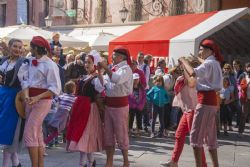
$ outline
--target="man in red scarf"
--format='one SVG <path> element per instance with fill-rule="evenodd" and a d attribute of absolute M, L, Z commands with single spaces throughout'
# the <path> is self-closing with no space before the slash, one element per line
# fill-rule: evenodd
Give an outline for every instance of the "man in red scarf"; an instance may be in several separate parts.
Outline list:
<path fill-rule="evenodd" d="M 120 46 L 114 49 L 112 57 L 114 66 L 113 66 L 112 70 L 109 69 L 105 61 L 99 63 L 99 66 L 103 68 L 107 74 L 103 77 L 105 81 L 106 99 L 105 118 L 104 119 L 105 128 L 104 139 L 104 144 L 106 148 L 107 160 L 105 167 L 113 167 L 113 157 L 115 149 L 115 144 L 117 141 L 119 149 L 123 152 L 124 163 L 123 167 L 129 167 L 128 152 L 129 145 L 128 128 L 128 116 L 129 112 L 128 97 L 132 92 L 133 88 L 133 76 L 132 71 L 129 65 L 131 65 L 131 61 L 129 51 L 125 48 Z"/>
<path fill-rule="evenodd" d="M 217 150 L 218 146 L 217 139 L 216 118 L 217 110 L 218 110 L 217 103 L 216 92 L 222 88 L 222 72 L 220 64 L 223 59 L 222 58 L 218 49 L 218 46 L 211 40 L 204 40 L 200 46 L 199 57 L 204 60 L 202 64 L 196 68 L 192 68 L 188 62 L 184 58 L 180 58 L 179 61 L 183 65 L 185 70 L 189 74 L 187 79 L 194 77 L 196 80 L 196 86 L 198 98 L 198 103 L 194 115 L 193 122 L 190 134 L 190 142 L 193 149 L 196 162 L 196 167 L 202 167 L 202 148 L 205 140 L 208 147 L 212 160 L 213 166 L 218 167 L 219 166 L 218 161 Z"/>

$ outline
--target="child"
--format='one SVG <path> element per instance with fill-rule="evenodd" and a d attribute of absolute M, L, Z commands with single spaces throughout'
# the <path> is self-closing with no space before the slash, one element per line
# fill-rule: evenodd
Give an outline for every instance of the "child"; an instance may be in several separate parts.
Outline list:
<path fill-rule="evenodd" d="M 148 93 L 147 91 L 147 99 L 153 103 L 153 118 L 151 127 L 152 127 L 151 137 L 153 138 L 154 137 L 155 129 L 155 124 L 157 116 L 159 113 L 160 126 L 159 137 L 161 137 L 163 133 L 164 127 L 164 108 L 165 104 L 169 103 L 169 99 L 167 91 L 164 88 L 164 83 L 163 76 L 156 76 L 154 80 L 154 85 L 156 85 L 152 87 Z"/>
<path fill-rule="evenodd" d="M 231 103 L 233 99 L 230 97 L 233 97 L 233 90 L 231 86 L 230 88 L 230 81 L 228 77 L 224 77 L 223 80 L 223 87 L 220 91 L 220 102 L 221 100 L 220 109 L 220 116 L 221 122 L 224 126 L 224 135 L 228 137 L 227 126 L 230 119 L 230 114 L 232 114 L 230 108 L 229 104 Z"/>
<path fill-rule="evenodd" d="M 43 133 L 45 140 L 50 134 L 50 128 L 49 123 L 52 119 L 56 113 L 57 111 L 58 106 L 57 101 L 57 97 L 54 97 L 52 100 L 52 102 L 51 107 L 49 112 L 45 118 L 43 122 Z M 55 144 L 59 144 L 58 143 L 57 139 L 53 140 L 51 140 L 55 138 L 52 138 L 49 142 L 45 142 L 46 146 L 47 144 L 49 148 L 52 148 L 54 144 L 57 145 Z M 44 154 L 47 155 L 47 153 Z"/>
<path fill-rule="evenodd" d="M 72 81 L 68 81 L 65 85 L 64 89 L 65 93 L 64 93 L 58 97 L 59 105 L 57 111 L 49 122 L 50 130 L 52 131 L 51 133 L 45 141 L 46 145 L 48 143 L 54 138 L 61 132 L 65 129 L 68 120 L 69 114 L 69 113 L 74 102 L 75 102 L 75 98 L 76 84 Z"/>
<path fill-rule="evenodd" d="M 133 126 L 134 118 L 136 116 L 137 131 L 137 135 L 139 135 L 140 130 L 142 130 L 142 113 L 141 113 L 145 104 L 146 100 L 146 93 L 140 82 L 140 77 L 138 73 L 134 73 L 133 76 L 133 92 L 130 96 L 129 94 L 129 131 L 131 134 Z"/>

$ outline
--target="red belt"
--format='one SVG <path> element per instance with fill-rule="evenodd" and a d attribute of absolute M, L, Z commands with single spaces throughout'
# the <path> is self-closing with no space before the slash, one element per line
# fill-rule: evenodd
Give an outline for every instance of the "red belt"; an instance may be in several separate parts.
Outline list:
<path fill-rule="evenodd" d="M 207 105 L 217 106 L 217 99 L 216 92 L 214 91 L 198 91 L 197 96 L 198 94 L 198 103 L 202 104 Z"/>
<path fill-rule="evenodd" d="M 127 106 L 129 104 L 128 101 L 128 96 L 120 97 L 107 97 L 106 95 L 105 101 L 107 106 L 116 108 L 123 107 Z"/>
<path fill-rule="evenodd" d="M 32 97 L 39 95 L 47 91 L 48 91 L 48 89 L 36 88 L 29 88 L 29 96 Z M 53 97 L 48 96 L 50 97 L 46 97 L 42 99 L 50 99 Z"/>

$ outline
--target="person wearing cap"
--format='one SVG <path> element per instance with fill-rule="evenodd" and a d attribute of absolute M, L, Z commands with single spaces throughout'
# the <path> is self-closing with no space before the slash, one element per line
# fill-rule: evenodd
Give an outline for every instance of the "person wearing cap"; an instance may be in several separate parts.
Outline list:
<path fill-rule="evenodd" d="M 104 128 L 105 131 L 104 136 L 104 143 L 106 147 L 106 152 L 107 156 L 106 167 L 113 167 L 113 157 L 115 149 L 115 143 L 117 142 L 120 150 L 122 151 L 124 162 L 123 167 L 129 167 L 128 152 L 129 147 L 128 124 L 128 116 L 129 112 L 128 97 L 133 91 L 133 76 L 132 71 L 130 67 L 131 63 L 130 53 L 129 53 L 128 49 L 122 46 L 117 46 L 113 51 L 112 57 L 114 65 L 112 69 L 109 69 L 105 61 L 99 63 L 100 67 L 104 68 L 106 75 L 104 75 L 104 83 L 106 94 L 106 102 L 104 123 L 105 127 Z"/>
<path fill-rule="evenodd" d="M 80 166 L 85 166 L 86 161 L 88 157 L 88 167 L 96 166 L 93 155 L 94 152 L 101 152 L 103 148 L 102 132 L 103 130 L 102 123 L 100 115 L 103 110 L 99 105 L 98 100 L 100 93 L 104 91 L 102 74 L 100 76 L 100 68 L 97 67 L 97 65 L 101 60 L 100 54 L 97 51 L 93 50 L 86 57 L 85 62 L 85 66 L 88 75 L 85 76 L 78 81 L 77 98 L 72 108 L 72 112 L 71 117 L 67 131 L 67 139 L 70 143 L 69 144 L 68 150 L 73 151 L 80 151 L 80 163 L 79 161 Z"/>
<path fill-rule="evenodd" d="M 60 33 L 58 32 L 54 32 L 52 35 L 52 40 L 50 44 L 52 57 L 54 55 L 59 56 L 60 60 L 59 61 L 60 66 L 64 67 L 62 66 L 64 66 L 66 62 L 65 61 L 65 57 L 64 59 L 62 45 L 60 42 Z"/>
<path fill-rule="evenodd" d="M 136 131 L 137 135 L 140 135 L 140 131 L 142 130 L 142 111 L 144 107 L 146 100 L 146 93 L 144 88 L 142 84 L 141 85 L 140 75 L 137 73 L 133 73 L 133 93 L 129 95 L 129 131 L 131 135 L 132 131 L 134 120 L 135 115 L 136 117 L 136 126 L 137 124 Z"/>
<path fill-rule="evenodd" d="M 8 44 L 8 51 L 9 49 L 8 55 L 5 56 L 0 63 L 0 98 L 1 96 L 0 105 L 0 145 L 4 145 L 3 150 L 3 156 L 2 167 L 9 167 L 10 160 L 12 160 L 12 167 L 21 167 L 18 156 L 18 152 L 21 151 L 22 139 L 22 125 L 24 122 L 18 114 L 18 106 L 15 105 L 15 99 L 18 93 L 21 89 L 20 81 L 17 76 L 18 70 L 19 72 L 20 67 L 25 59 L 21 57 L 21 51 L 23 44 L 21 40 L 17 39 L 11 39 Z"/>
<path fill-rule="evenodd" d="M 195 158 L 196 166 L 201 167 L 202 165 L 202 148 L 205 141 L 207 145 L 209 152 L 211 156 L 213 167 L 219 167 L 217 151 L 218 145 L 217 140 L 216 119 L 217 109 L 218 111 L 217 102 L 217 92 L 221 90 L 223 84 L 222 81 L 222 70 L 220 64 L 223 60 L 223 58 L 220 54 L 218 46 L 211 40 L 206 39 L 201 43 L 199 53 L 199 57 L 204 61 L 201 65 L 196 68 L 192 68 L 189 64 L 184 58 L 180 58 L 179 61 L 183 66 L 187 73 L 187 79 L 194 78 L 196 79 L 196 85 L 198 101 L 194 115 L 192 126 L 190 134 L 190 142 L 193 149 Z"/>
<path fill-rule="evenodd" d="M 59 70 L 56 64 L 47 56 L 50 51 L 50 46 L 47 40 L 40 36 L 34 36 L 31 41 L 30 44 L 32 54 L 34 57 L 29 58 L 28 61 L 24 62 L 20 68 L 18 75 L 23 91 L 23 99 L 25 99 L 26 122 L 24 130 L 24 140 L 25 144 L 28 149 L 31 161 L 31 167 L 43 167 L 44 163 L 43 159 L 44 149 L 45 146 L 43 141 L 42 124 L 44 119 L 50 110 L 52 101 L 52 96 L 61 94 L 61 83 L 60 79 Z"/>

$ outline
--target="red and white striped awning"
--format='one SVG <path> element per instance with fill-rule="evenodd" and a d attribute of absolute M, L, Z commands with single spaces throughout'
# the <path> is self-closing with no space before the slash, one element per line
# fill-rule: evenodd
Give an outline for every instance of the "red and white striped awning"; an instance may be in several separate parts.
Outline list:
<path fill-rule="evenodd" d="M 237 8 L 239 9 L 234 9 L 198 14 L 189 14 L 183 15 L 162 17 L 154 19 L 127 33 L 115 39 L 109 43 L 109 50 L 110 56 L 113 49 L 118 45 L 122 45 L 126 46 L 129 50 L 134 59 L 138 52 L 142 51 L 146 54 L 151 54 L 157 57 L 169 57 L 170 63 L 176 62 L 179 57 L 190 55 L 190 53 L 196 55 L 198 54 L 199 45 L 202 40 L 210 36 L 221 29 L 245 15 L 250 13 L 250 8 Z"/>

